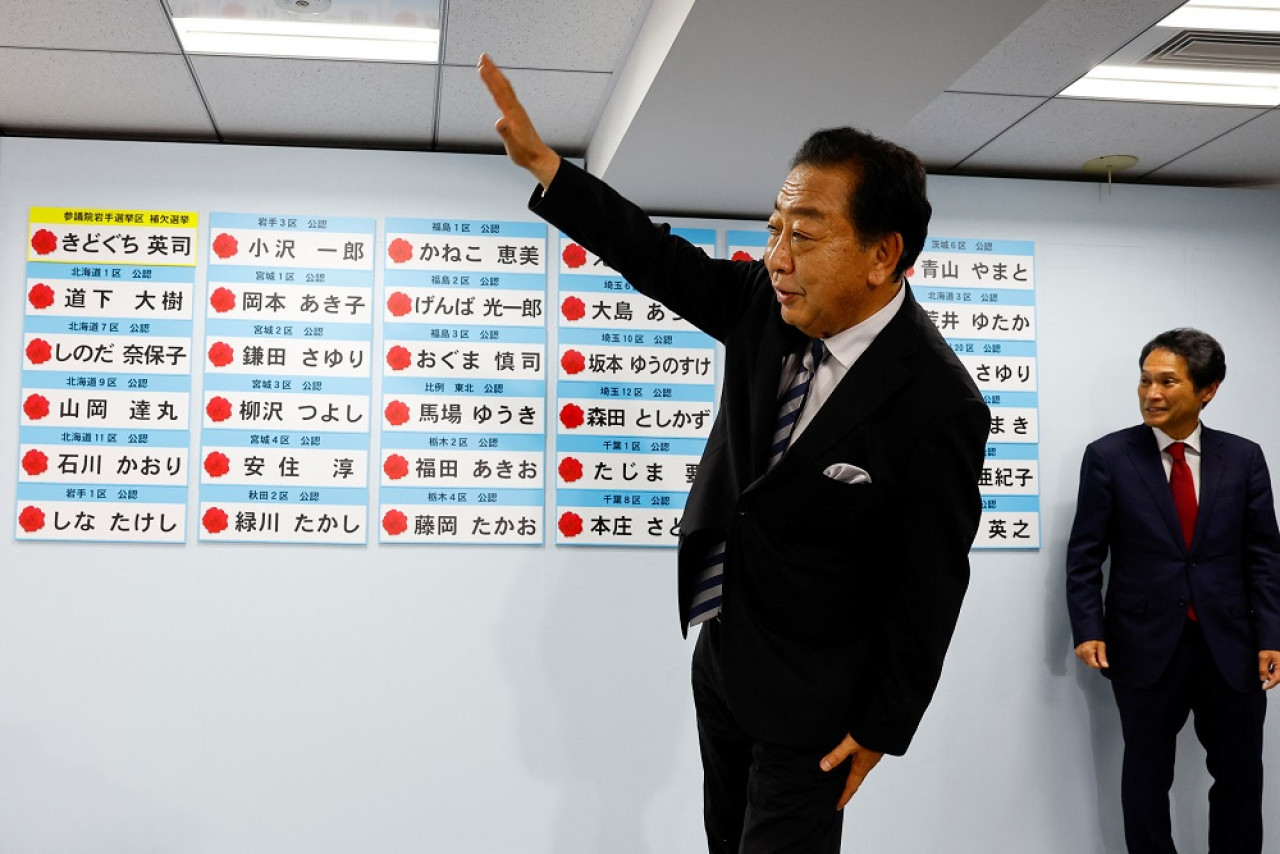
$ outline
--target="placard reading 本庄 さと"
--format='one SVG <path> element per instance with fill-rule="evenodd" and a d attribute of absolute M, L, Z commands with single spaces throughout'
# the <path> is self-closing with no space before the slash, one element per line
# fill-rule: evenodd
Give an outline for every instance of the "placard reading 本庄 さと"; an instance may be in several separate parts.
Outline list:
<path fill-rule="evenodd" d="M 557 463 L 556 520 L 558 545 L 637 546 L 676 546 L 681 516 L 712 423 L 716 372 L 715 341 L 656 301 L 644 296 L 593 254 L 561 234 L 560 241 L 556 459 Z M 671 231 L 714 256 L 714 230 L 675 228 Z"/>

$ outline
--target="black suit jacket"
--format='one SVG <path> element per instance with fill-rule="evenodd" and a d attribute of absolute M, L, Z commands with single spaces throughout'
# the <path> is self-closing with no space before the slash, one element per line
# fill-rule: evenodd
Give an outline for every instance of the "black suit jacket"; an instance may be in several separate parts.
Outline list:
<path fill-rule="evenodd" d="M 1257 651 L 1280 648 L 1280 543 L 1268 470 L 1261 448 L 1251 441 L 1207 427 L 1202 427 L 1199 510 L 1191 548 L 1185 544 L 1154 432 L 1141 424 L 1103 437 L 1087 446 L 1082 466 L 1076 515 L 1068 547 L 1067 599 L 1076 646 L 1088 640 L 1105 640 L 1110 668 L 1104 672 L 1117 682 L 1137 688 L 1151 687 L 1167 666 L 1183 630 L 1188 601 L 1193 601 L 1211 655 L 1229 684 L 1239 691 L 1258 691 Z M 1102 566 L 1109 553 L 1111 562 L 1104 604 Z"/>
<path fill-rule="evenodd" d="M 758 740 L 809 746 L 834 746 L 847 732 L 871 750 L 904 753 L 935 690 L 969 577 L 968 555 L 980 516 L 978 482 L 989 424 L 988 409 L 966 371 L 908 291 L 904 306 L 847 374 L 779 464 L 766 470 L 784 356 L 801 348 L 806 337 L 783 322 L 763 263 L 713 260 L 575 166 L 563 162 L 547 193 L 535 192 L 531 208 L 600 256 L 641 292 L 659 300 L 725 345 L 726 361 L 720 406 L 681 521 L 679 557 L 679 604 L 682 629 L 698 571 L 709 548 L 722 539 L 727 541 L 721 635 L 727 695 L 738 722 Z M 821 474 L 838 461 L 867 469 L 872 484 L 846 485 Z"/>

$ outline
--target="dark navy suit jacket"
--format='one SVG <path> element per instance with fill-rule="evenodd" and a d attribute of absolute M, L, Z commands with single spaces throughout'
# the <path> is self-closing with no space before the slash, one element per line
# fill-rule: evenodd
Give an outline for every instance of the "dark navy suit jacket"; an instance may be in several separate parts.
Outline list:
<path fill-rule="evenodd" d="M 1185 545 L 1153 428 L 1141 425 L 1101 437 L 1086 448 L 1082 465 L 1076 515 L 1068 547 L 1067 598 L 1075 645 L 1091 640 L 1105 640 L 1110 667 L 1104 673 L 1120 684 L 1142 689 L 1154 684 L 1167 665 L 1183 630 L 1188 602 L 1192 600 L 1212 656 L 1230 686 L 1241 692 L 1260 690 L 1256 656 L 1261 649 L 1280 649 L 1280 541 L 1269 474 L 1261 448 L 1255 442 L 1207 427 L 1202 428 L 1199 509 L 1192 545 Z M 1110 554 L 1110 571 L 1103 598 L 1103 563 Z"/>

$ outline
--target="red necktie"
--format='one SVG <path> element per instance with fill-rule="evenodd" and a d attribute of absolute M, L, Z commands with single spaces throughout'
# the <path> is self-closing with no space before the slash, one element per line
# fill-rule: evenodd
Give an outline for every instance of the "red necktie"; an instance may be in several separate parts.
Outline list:
<path fill-rule="evenodd" d="M 1198 504 L 1192 474 L 1185 458 L 1185 450 L 1186 446 L 1184 442 L 1174 442 L 1168 448 L 1172 461 L 1170 480 L 1170 486 L 1175 507 L 1181 526 L 1185 542 L 1189 549 L 1192 543 L 1198 510 Z M 1197 620 L 1193 605 L 1188 605 L 1188 616 L 1193 620 Z"/>

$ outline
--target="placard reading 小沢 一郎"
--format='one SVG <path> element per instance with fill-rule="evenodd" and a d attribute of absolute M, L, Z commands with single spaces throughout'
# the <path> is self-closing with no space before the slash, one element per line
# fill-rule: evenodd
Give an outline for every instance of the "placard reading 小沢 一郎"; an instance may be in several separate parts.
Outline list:
<path fill-rule="evenodd" d="M 216 542 L 363 544 L 367 541 L 369 445 L 370 441 L 374 219 L 268 214 L 212 213 L 210 229 L 200 496 L 200 540 Z"/>

